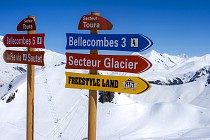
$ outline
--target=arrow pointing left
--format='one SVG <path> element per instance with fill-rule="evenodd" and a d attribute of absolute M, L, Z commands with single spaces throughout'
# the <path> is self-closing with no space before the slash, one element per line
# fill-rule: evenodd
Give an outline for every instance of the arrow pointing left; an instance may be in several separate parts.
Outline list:
<path fill-rule="evenodd" d="M 44 43 L 44 38 L 45 34 L 6 34 L 3 39 L 3 42 L 6 47 L 21 47 L 38 48 L 45 48 Z"/>
<path fill-rule="evenodd" d="M 42 51 L 20 51 L 6 50 L 3 55 L 3 57 L 5 61 L 5 62 L 9 63 L 13 63 L 28 64 L 35 65 L 44 66 L 44 53 L 46 52 Z"/>

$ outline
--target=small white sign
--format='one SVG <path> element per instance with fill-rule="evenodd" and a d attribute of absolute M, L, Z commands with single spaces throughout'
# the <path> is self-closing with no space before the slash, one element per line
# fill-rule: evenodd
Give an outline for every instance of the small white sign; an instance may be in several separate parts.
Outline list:
<path fill-rule="evenodd" d="M 124 89 L 129 89 L 136 90 L 136 87 L 138 83 L 136 83 L 129 78 L 127 81 L 121 83 L 124 85 Z"/>
<path fill-rule="evenodd" d="M 138 38 L 131 38 L 131 42 L 130 46 L 133 47 L 138 48 L 139 47 L 138 42 Z"/>
<path fill-rule="evenodd" d="M 27 61 L 27 54 L 23 54 L 23 61 Z"/>
<path fill-rule="evenodd" d="M 42 44 L 42 37 L 37 37 L 37 44 Z"/>

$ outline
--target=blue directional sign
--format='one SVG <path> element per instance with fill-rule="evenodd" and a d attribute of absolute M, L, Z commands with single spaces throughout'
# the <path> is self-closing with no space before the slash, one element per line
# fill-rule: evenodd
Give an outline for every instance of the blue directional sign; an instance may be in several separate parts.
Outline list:
<path fill-rule="evenodd" d="M 129 51 L 136 52 L 143 51 L 149 48 L 153 43 L 149 38 L 141 34 L 82 34 L 70 33 L 66 33 L 67 41 L 66 49 L 80 49 L 99 50 L 110 50 L 125 51 Z"/>

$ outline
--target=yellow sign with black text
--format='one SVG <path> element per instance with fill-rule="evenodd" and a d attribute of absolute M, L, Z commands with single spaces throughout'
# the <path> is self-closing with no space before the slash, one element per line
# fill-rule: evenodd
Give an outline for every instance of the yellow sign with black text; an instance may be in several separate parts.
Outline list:
<path fill-rule="evenodd" d="M 84 74 L 78 73 L 66 72 L 66 83 L 65 88 L 71 88 L 84 89 L 97 90 L 108 91 L 125 93 L 134 94 L 139 94 L 144 92 L 150 89 L 152 87 L 151 86 L 148 81 L 138 77 L 128 76 L 127 77 L 123 76 L 108 76 L 100 75 Z"/>

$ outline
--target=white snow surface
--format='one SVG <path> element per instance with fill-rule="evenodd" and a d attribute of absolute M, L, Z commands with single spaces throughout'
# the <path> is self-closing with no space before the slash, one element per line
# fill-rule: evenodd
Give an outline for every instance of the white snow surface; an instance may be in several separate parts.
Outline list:
<path fill-rule="evenodd" d="M 206 83 L 209 75 L 207 71 L 207 74 L 200 75 L 195 81 L 185 83 L 177 85 L 160 85 L 152 84 L 151 90 L 139 95 L 123 94 L 116 94 L 112 103 L 103 103 L 98 102 L 97 121 L 97 140 L 116 140 L 165 139 L 210 139 L 210 85 Z M 65 56 L 49 50 L 45 50 L 45 67 L 41 67 L 37 66 L 35 72 L 35 108 L 34 112 L 35 116 L 34 120 L 35 124 L 34 140 L 80 140 L 87 138 L 88 128 L 88 90 L 74 89 L 65 88 L 65 71 L 84 73 L 88 73 L 88 70 L 69 70 L 65 69 Z M 8 64 L 4 62 L 2 55 L 6 49 L 1 41 L 3 37 L 0 37 L 0 84 L 3 84 L 0 88 L 0 97 L 3 97 L 0 101 L 0 140 L 26 140 L 26 98 L 27 93 L 26 72 L 21 72 L 13 67 L 21 67 L 27 70 L 26 65 L 14 64 Z M 189 57 L 185 55 L 177 56 L 173 56 L 166 54 L 159 54 L 153 50 L 144 56 L 152 62 L 153 67 L 144 73 L 137 74 L 101 71 L 99 72 L 104 75 L 126 75 L 139 76 L 147 80 L 165 80 L 177 77 L 184 79 L 186 76 L 191 77 L 202 68 L 210 66 L 210 54 L 199 57 Z M 15 98 L 7 104 L 6 101 L 12 93 L 15 93 Z M 12 85 L 10 90 L 7 89 L 10 83 Z M 133 53 L 133 55 L 141 55 L 138 53 Z"/>

